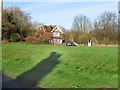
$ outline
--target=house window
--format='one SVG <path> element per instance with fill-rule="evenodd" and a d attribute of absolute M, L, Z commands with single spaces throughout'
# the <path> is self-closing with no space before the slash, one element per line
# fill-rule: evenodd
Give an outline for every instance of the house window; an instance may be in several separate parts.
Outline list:
<path fill-rule="evenodd" d="M 60 39 L 53 39 L 53 42 L 60 42 Z"/>
<path fill-rule="evenodd" d="M 60 32 L 53 32 L 53 36 L 60 36 Z"/>

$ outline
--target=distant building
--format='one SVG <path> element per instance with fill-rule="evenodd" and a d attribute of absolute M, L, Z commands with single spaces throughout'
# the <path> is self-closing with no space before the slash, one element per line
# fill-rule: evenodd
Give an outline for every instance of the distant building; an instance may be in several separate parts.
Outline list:
<path fill-rule="evenodd" d="M 63 32 L 61 28 L 59 26 L 55 25 L 40 25 L 42 26 L 38 26 L 37 29 L 37 33 L 48 36 L 50 38 L 48 38 L 50 43 L 55 44 L 62 44 L 63 38 Z"/>

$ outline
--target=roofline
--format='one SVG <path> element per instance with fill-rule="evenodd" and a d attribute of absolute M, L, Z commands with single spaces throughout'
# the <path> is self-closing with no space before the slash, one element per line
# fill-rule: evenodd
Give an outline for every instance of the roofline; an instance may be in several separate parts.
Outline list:
<path fill-rule="evenodd" d="M 45 30 L 43 26 L 44 25 L 41 25 L 37 27 L 37 31 L 38 31 L 38 28 L 41 27 L 42 27 L 45 33 Z"/>
<path fill-rule="evenodd" d="M 54 28 L 59 28 L 62 34 L 63 32 L 58 25 L 56 25 L 51 32 L 52 32 L 56 29 Z"/>

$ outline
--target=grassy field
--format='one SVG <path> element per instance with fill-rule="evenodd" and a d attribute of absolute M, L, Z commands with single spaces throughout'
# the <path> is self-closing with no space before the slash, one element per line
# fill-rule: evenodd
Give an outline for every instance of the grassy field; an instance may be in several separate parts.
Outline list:
<path fill-rule="evenodd" d="M 39 45 L 19 44 L 3 44 L 2 47 L 2 56 L 3 74 L 4 74 L 18 80 L 21 80 L 30 82 L 34 82 L 34 85 L 37 86 L 48 88 L 76 88 L 76 87 L 83 88 L 117 88 L 118 86 L 118 51 L 117 47 L 86 47 L 88 46 L 83 47 L 55 46 L 43 45 Z"/>

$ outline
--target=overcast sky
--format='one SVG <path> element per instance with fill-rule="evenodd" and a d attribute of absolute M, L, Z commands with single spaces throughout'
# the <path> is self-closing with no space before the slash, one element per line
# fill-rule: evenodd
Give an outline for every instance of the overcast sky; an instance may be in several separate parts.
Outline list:
<path fill-rule="evenodd" d="M 61 0 L 57 0 L 57 2 L 15 2 L 15 1 L 11 3 L 12 2 L 5 2 L 3 3 L 3 7 L 7 7 L 13 5 L 11 6 L 16 6 L 20 7 L 23 11 L 25 11 L 29 13 L 31 13 L 32 21 L 37 21 L 41 23 L 57 25 L 60 25 L 67 29 L 71 28 L 72 23 L 74 18 L 74 16 L 78 15 L 82 15 L 80 14 L 87 16 L 91 21 L 92 22 L 102 13 L 106 11 L 108 11 L 115 12 L 117 15 L 118 11 L 118 2 L 72 2 L 69 0 L 69 2 L 58 2 Z M 55 0 L 51 0 L 53 1 Z"/>

